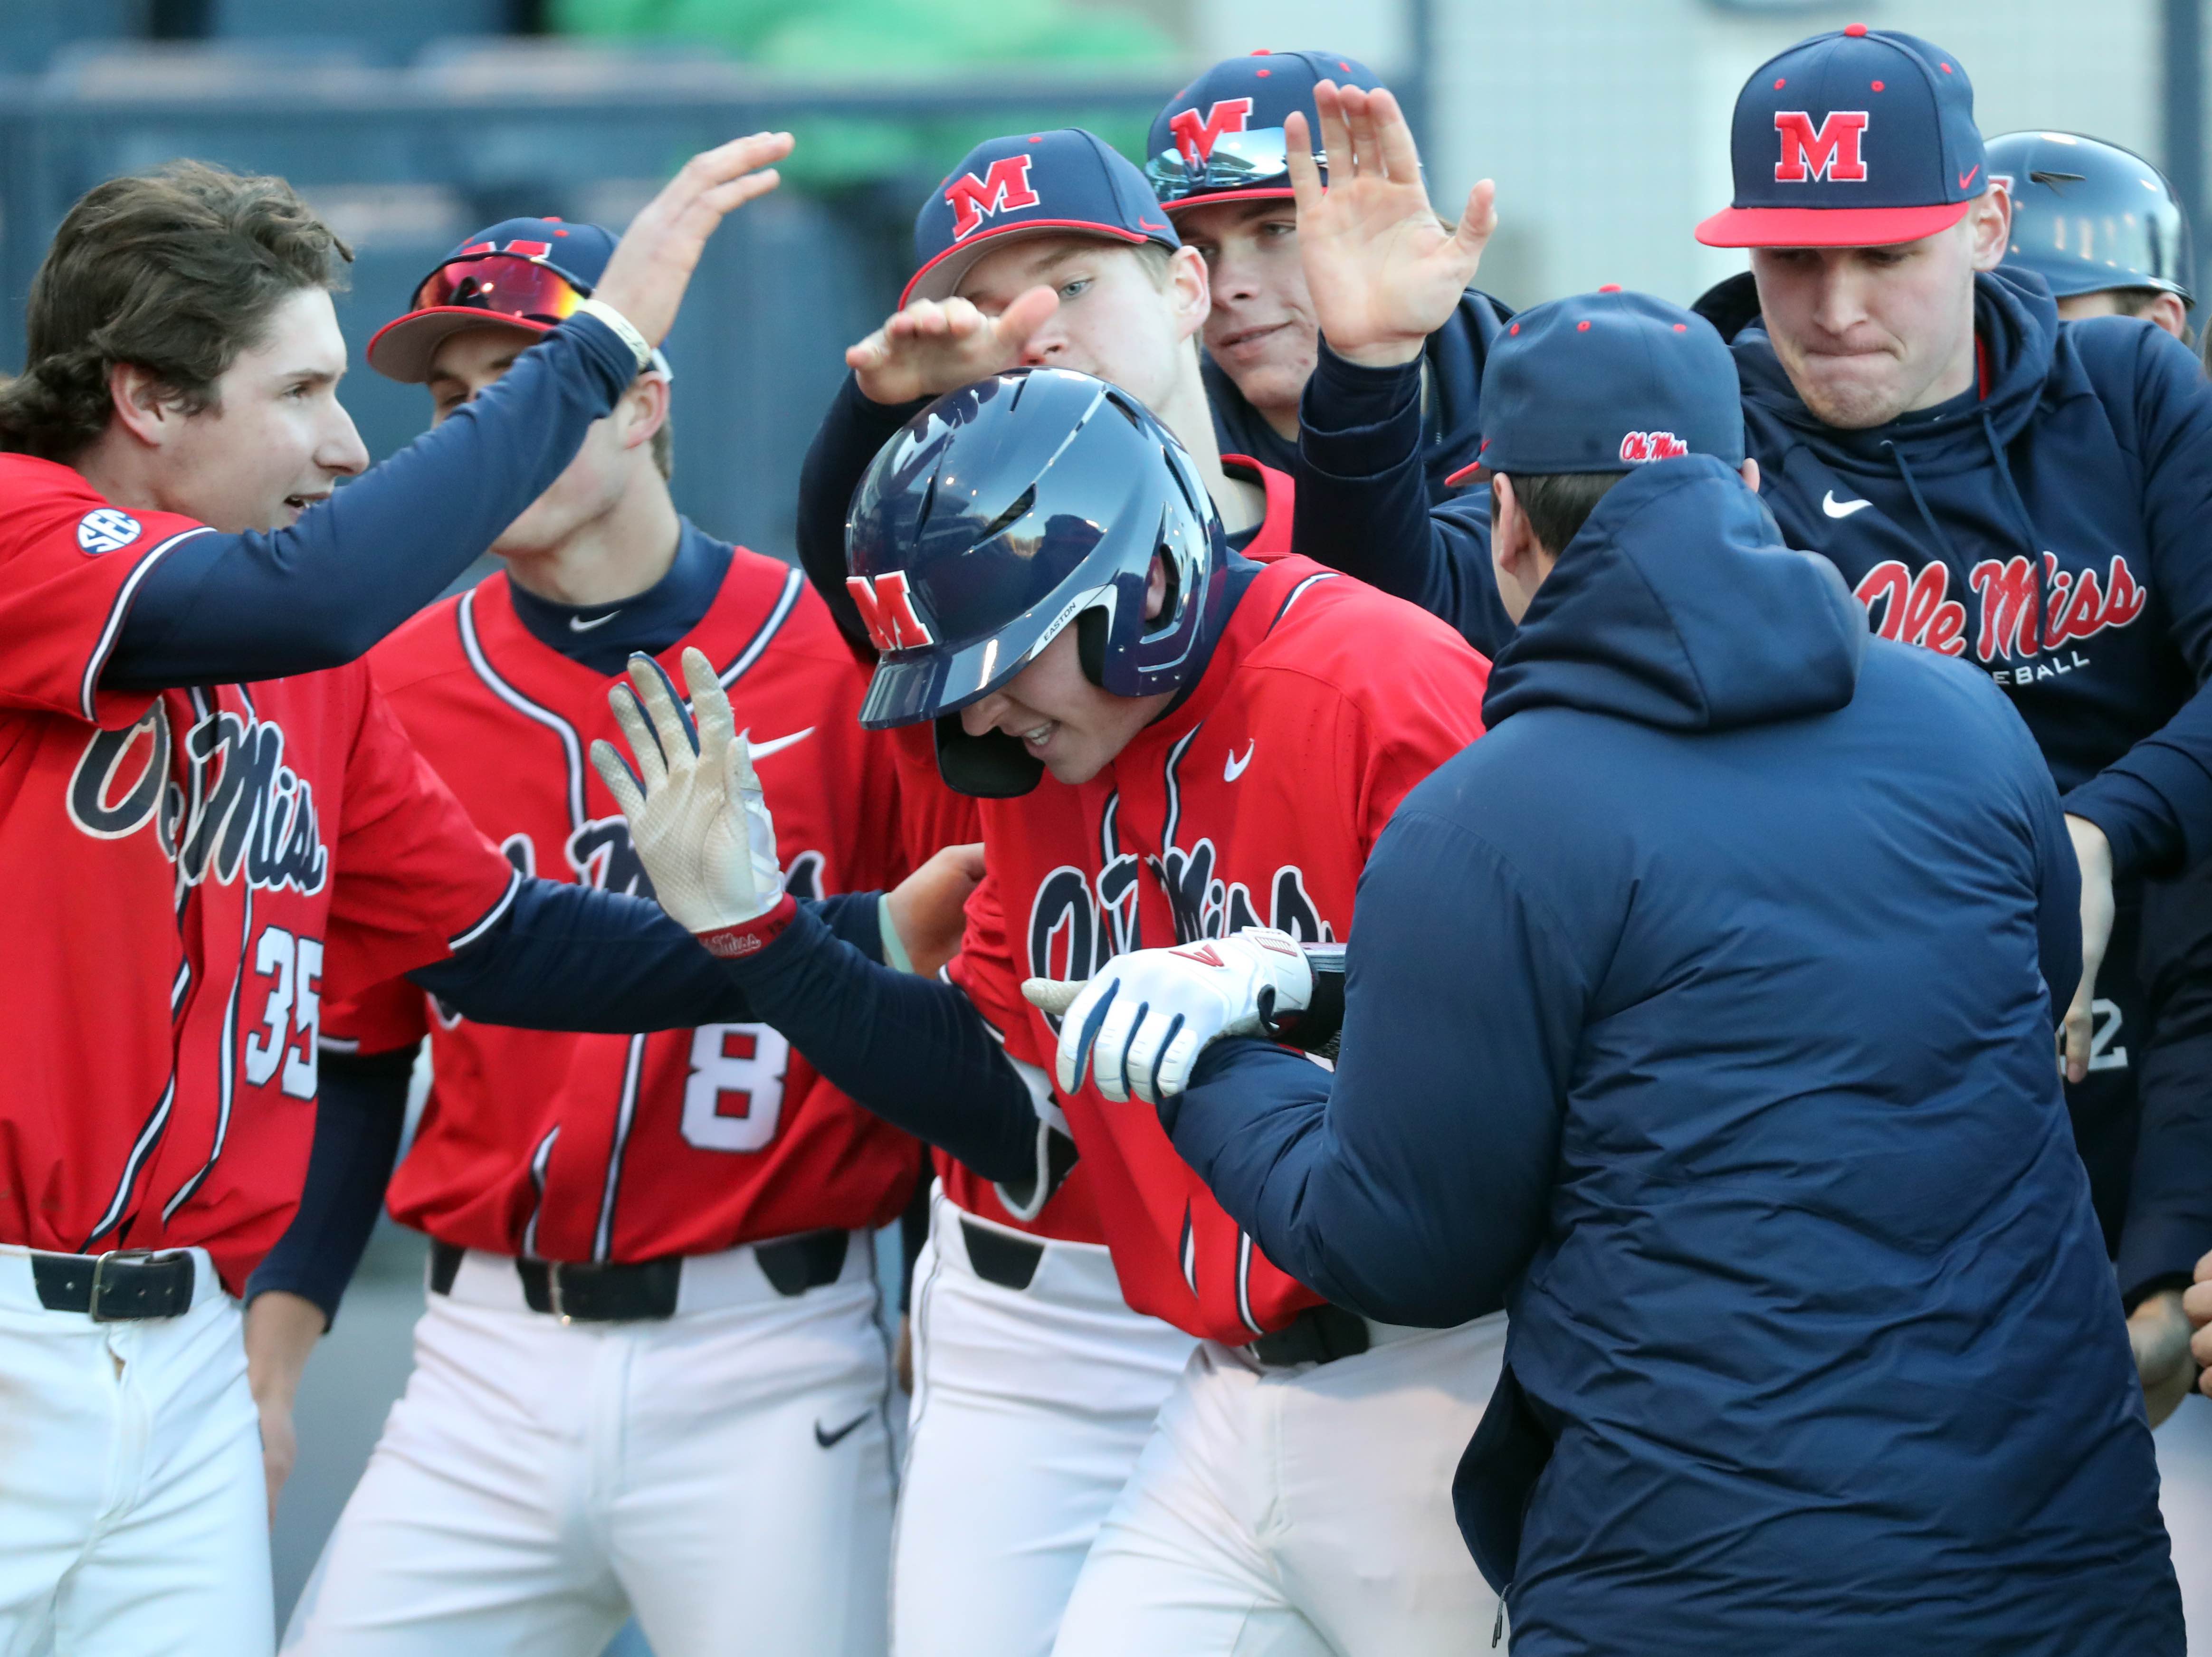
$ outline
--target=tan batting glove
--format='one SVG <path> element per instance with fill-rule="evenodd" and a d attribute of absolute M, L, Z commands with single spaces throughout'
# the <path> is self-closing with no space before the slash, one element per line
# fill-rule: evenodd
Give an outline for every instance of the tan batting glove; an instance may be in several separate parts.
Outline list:
<path fill-rule="evenodd" d="M 592 762 L 628 819 L 632 842 L 665 911 L 716 955 L 736 958 L 763 948 L 787 923 L 795 906 L 786 892 L 776 853 L 774 827 L 743 736 L 736 731 L 730 704 L 709 660 L 696 648 L 686 648 L 682 662 L 693 708 L 688 715 L 665 671 L 649 656 L 632 655 L 629 683 L 618 683 L 610 693 L 611 704 L 635 761 L 635 770 L 604 739 L 592 744 Z"/>

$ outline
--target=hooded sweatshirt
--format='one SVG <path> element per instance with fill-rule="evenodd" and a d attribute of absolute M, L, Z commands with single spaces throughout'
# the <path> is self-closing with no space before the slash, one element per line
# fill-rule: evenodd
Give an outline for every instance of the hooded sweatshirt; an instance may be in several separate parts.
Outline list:
<path fill-rule="evenodd" d="M 1985 673 L 1875 637 L 1833 566 L 1779 545 L 1757 501 L 1719 461 L 1692 456 L 1632 472 L 1598 504 L 1495 664 L 1484 708 L 1490 732 L 1408 796 L 1376 848 L 1358 893 L 1337 1071 L 1249 1040 L 1209 1047 L 1170 1121 L 1174 1143 L 1267 1255 L 1336 1302 L 1384 1320 L 1444 1325 L 1507 1304 L 1507 1374 L 1455 1487 L 1463 1532 L 1492 1583 L 1508 1584 L 1515 1654 L 1935 1652 L 2181 1654 L 2183 1627 L 2132 1362 L 2051 1055 L 2051 1020 L 2079 971 L 2077 873 L 2048 768 Z"/>
<path fill-rule="evenodd" d="M 1489 345 L 1512 312 L 1492 297 L 1471 288 L 1463 295 L 1453 316 L 1427 340 L 1419 363 L 1419 470 L 1426 500 L 1441 501 L 1452 492 L 1444 480 L 1474 460 L 1480 441 L 1479 395 Z M 1245 398 L 1233 379 L 1209 356 L 1201 367 L 1222 452 L 1242 455 L 1295 476 L 1299 444 L 1278 434 Z"/>

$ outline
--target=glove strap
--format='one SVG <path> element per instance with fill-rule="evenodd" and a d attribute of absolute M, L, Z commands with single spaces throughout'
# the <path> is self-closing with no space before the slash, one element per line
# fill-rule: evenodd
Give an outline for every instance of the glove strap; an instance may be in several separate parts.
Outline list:
<path fill-rule="evenodd" d="M 1304 951 L 1312 978 L 1312 992 L 1306 1008 L 1274 1012 L 1272 1009 L 1263 1021 L 1273 1041 L 1310 1052 L 1333 1051 L 1332 1045 L 1340 1031 L 1344 1011 L 1345 949 L 1344 944 L 1304 944 Z"/>
<path fill-rule="evenodd" d="M 791 923 L 798 911 L 795 900 L 787 891 L 777 904 L 763 915 L 734 925 L 695 934 L 701 944 L 713 956 L 724 959 L 741 959 L 756 954 L 775 941 Z"/>

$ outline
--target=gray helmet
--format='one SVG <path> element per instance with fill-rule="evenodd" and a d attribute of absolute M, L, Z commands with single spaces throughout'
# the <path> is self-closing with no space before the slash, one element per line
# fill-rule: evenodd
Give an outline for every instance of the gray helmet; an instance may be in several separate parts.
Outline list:
<path fill-rule="evenodd" d="M 1985 147 L 1990 176 L 2008 184 L 2014 208 L 2006 267 L 2036 272 L 2057 298 L 2123 288 L 2171 292 L 2192 303 L 2193 270 L 2188 224 L 2169 182 L 2151 162 L 2121 147 L 2080 135 L 2050 131 L 2022 131 L 1992 137 Z"/>

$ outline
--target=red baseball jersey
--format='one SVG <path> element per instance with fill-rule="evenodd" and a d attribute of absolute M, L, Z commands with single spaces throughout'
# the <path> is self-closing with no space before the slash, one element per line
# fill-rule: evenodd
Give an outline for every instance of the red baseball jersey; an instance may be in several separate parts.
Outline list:
<path fill-rule="evenodd" d="M 328 1014 L 331 1034 L 374 1053 L 430 1035 L 434 1082 L 416 1139 L 389 1188 L 393 1217 L 453 1245 L 563 1260 L 626 1260 L 708 1252 L 814 1229 L 873 1227 L 896 1217 L 920 1169 L 920 1146 L 834 1091 L 775 1030 L 750 1023 L 629 1036 L 529 1032 L 455 1018 L 403 979 Z M 506 574 L 423 612 L 371 655 L 377 683 L 424 756 L 447 777 L 477 823 L 522 868 L 544 877 L 650 895 L 623 816 L 587 759 L 595 737 L 625 747 L 608 707 L 609 680 L 534 639 L 516 616 Z M 696 646 L 719 666 L 765 789 L 790 889 L 801 897 L 889 887 L 902 872 L 896 774 L 882 740 L 856 723 L 866 678 L 799 571 L 739 548 L 715 602 L 696 628 L 659 657 L 680 685 L 682 651 Z"/>
<path fill-rule="evenodd" d="M 0 1044 L 9 1080 L 0 1094 L 0 1241 L 60 1252 L 204 1245 L 234 1293 L 290 1220 L 304 1177 L 313 1121 L 318 1027 L 325 1002 L 442 956 L 501 912 L 515 877 L 413 751 L 359 665 L 264 683 L 148 694 L 104 690 L 99 681 L 138 585 L 170 549 L 208 531 L 188 519 L 112 508 L 73 470 L 26 456 L 0 461 L 0 868 L 6 878 L 9 994 L 0 999 Z"/>
<path fill-rule="evenodd" d="M 950 968 L 1016 1058 L 1050 1072 L 1056 1033 L 1019 993 L 1024 978 L 1085 979 L 1126 950 L 1186 944 L 1264 924 L 1309 942 L 1345 938 L 1352 922 L 1355 888 L 1369 853 L 1401 798 L 1478 735 L 1489 665 L 1435 616 L 1301 558 L 1282 557 L 1254 578 L 1191 696 L 1133 740 L 1096 780 L 1074 788 L 1048 779 L 1022 798 L 982 802 L 988 877 L 970 903 L 963 951 Z M 1055 1096 L 1080 1152 L 1074 1173 L 1045 1207 L 1036 1229 L 1057 1235 L 1054 1211 L 1072 1198 L 1100 1222 L 1129 1304 L 1192 1333 L 1238 1344 L 1282 1325 L 1318 1297 L 1267 1261 L 1175 1151 L 1149 1106 L 1107 1102 L 1088 1081 L 1073 1096 Z M 947 1184 L 963 1206 L 983 1207 L 983 1181 L 962 1169 Z"/>
<path fill-rule="evenodd" d="M 1079 1162 L 1042 1211 L 1026 1219 L 1009 1211 L 991 1187 L 943 1151 L 935 1151 L 934 1164 L 949 1193 L 960 1205 L 1001 1224 L 1057 1239 L 1100 1244 L 1107 1241 L 1085 1169 Z M 910 805 L 909 841 L 931 842 L 927 849 L 984 838 L 978 801 L 945 787 L 937 770 L 933 726 L 926 723 L 896 729 L 909 802 L 923 802 L 918 810 Z M 1224 455 L 1224 470 L 1261 485 L 1266 496 L 1263 519 L 1242 554 L 1255 561 L 1270 562 L 1289 555 L 1294 511 L 1294 479 L 1244 456 Z"/>

